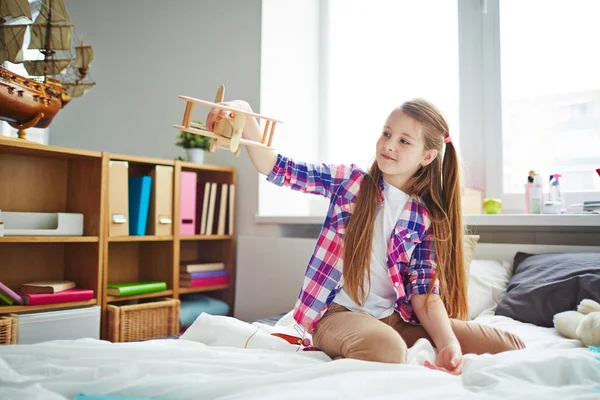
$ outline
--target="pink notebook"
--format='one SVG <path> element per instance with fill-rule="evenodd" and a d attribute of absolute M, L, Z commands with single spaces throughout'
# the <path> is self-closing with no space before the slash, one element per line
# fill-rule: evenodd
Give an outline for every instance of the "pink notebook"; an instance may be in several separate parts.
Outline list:
<path fill-rule="evenodd" d="M 180 200 L 180 235 L 194 235 L 196 232 L 196 192 L 197 175 L 195 172 L 183 171 L 181 173 Z"/>
<path fill-rule="evenodd" d="M 183 280 L 179 283 L 181 287 L 203 287 L 221 285 L 229 284 L 230 280 L 229 276 L 221 276 L 223 277 L 204 278 L 188 280 Z"/>
<path fill-rule="evenodd" d="M 22 295 L 26 305 L 39 305 L 59 303 L 74 302 L 85 301 L 93 299 L 94 295 L 94 291 L 89 289 L 82 289 L 75 288 L 51 294 L 28 294 Z"/>

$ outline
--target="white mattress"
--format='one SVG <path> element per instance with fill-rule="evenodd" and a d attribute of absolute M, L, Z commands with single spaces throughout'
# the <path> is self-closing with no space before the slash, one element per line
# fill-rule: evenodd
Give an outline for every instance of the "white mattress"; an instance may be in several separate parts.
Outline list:
<path fill-rule="evenodd" d="M 409 350 L 409 364 L 396 365 L 348 360 L 331 361 L 321 352 L 296 352 L 294 347 L 270 335 L 272 331 L 291 332 L 288 315 L 275 327 L 258 324 L 251 325 L 225 317 L 201 316 L 181 339 L 116 344 L 92 339 L 0 347 L 0 399 L 70 399 L 81 392 L 90 395 L 116 395 L 145 398 L 173 399 L 288 399 L 358 398 L 423 399 L 600 399 L 600 355 L 582 347 L 579 342 L 562 338 L 553 330 L 522 323 L 489 314 L 478 317 L 478 321 L 509 330 L 520 335 L 528 347 L 524 350 L 496 355 L 466 355 L 464 373 L 459 377 L 421 367 L 425 359 L 435 360 L 434 350 L 426 340 L 420 340 Z"/>

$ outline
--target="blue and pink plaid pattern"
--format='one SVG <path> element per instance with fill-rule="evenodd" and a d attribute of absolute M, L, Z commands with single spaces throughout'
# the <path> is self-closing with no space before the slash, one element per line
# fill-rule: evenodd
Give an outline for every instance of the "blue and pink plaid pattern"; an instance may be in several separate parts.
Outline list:
<path fill-rule="evenodd" d="M 274 167 L 267 180 L 279 186 L 285 186 L 304 193 L 318 194 L 330 198 L 330 205 L 314 250 L 307 267 L 301 291 L 295 305 L 293 315 L 296 322 L 311 332 L 343 286 L 343 237 L 352 212 L 354 203 L 362 182 L 367 173 L 355 165 L 312 164 L 295 161 L 280 154 Z M 431 223 L 422 200 L 412 195 L 396 224 L 388 245 L 388 264 L 391 279 L 397 294 L 395 308 L 406 322 L 420 324 L 409 300 L 413 294 L 427 294 L 431 281 L 435 279 L 433 293 L 439 294 L 439 283 L 435 276 L 436 258 Z M 383 202 L 383 178 L 379 183 L 379 202 Z"/>

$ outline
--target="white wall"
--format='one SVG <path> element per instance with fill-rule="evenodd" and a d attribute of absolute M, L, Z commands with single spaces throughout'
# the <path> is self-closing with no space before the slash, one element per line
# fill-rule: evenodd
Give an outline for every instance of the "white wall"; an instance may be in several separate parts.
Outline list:
<path fill-rule="evenodd" d="M 259 100 L 261 0 L 176 0 L 168 2 L 160 0 L 67 0 L 66 4 L 78 36 L 94 47 L 95 56 L 90 72 L 97 86 L 83 97 L 75 99 L 58 114 L 50 128 L 50 142 L 57 145 L 148 156 L 171 158 L 183 153 L 174 146 L 177 131 L 171 125 L 181 122 L 185 104 L 178 96 L 183 95 L 212 99 L 219 84 L 226 84 L 227 97 L 241 97 L 257 105 Z M 204 119 L 207 109 L 199 107 L 193 117 Z"/>

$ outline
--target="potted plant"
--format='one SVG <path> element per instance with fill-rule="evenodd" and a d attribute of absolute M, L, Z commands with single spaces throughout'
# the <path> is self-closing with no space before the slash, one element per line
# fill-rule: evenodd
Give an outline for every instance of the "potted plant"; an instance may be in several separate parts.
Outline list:
<path fill-rule="evenodd" d="M 180 131 L 177 139 L 176 146 L 180 147 L 186 150 L 187 160 L 188 161 L 196 163 L 203 163 L 204 157 L 204 152 L 209 150 L 211 138 L 182 131 Z M 194 123 L 201 124 L 201 121 L 194 121 Z"/>

